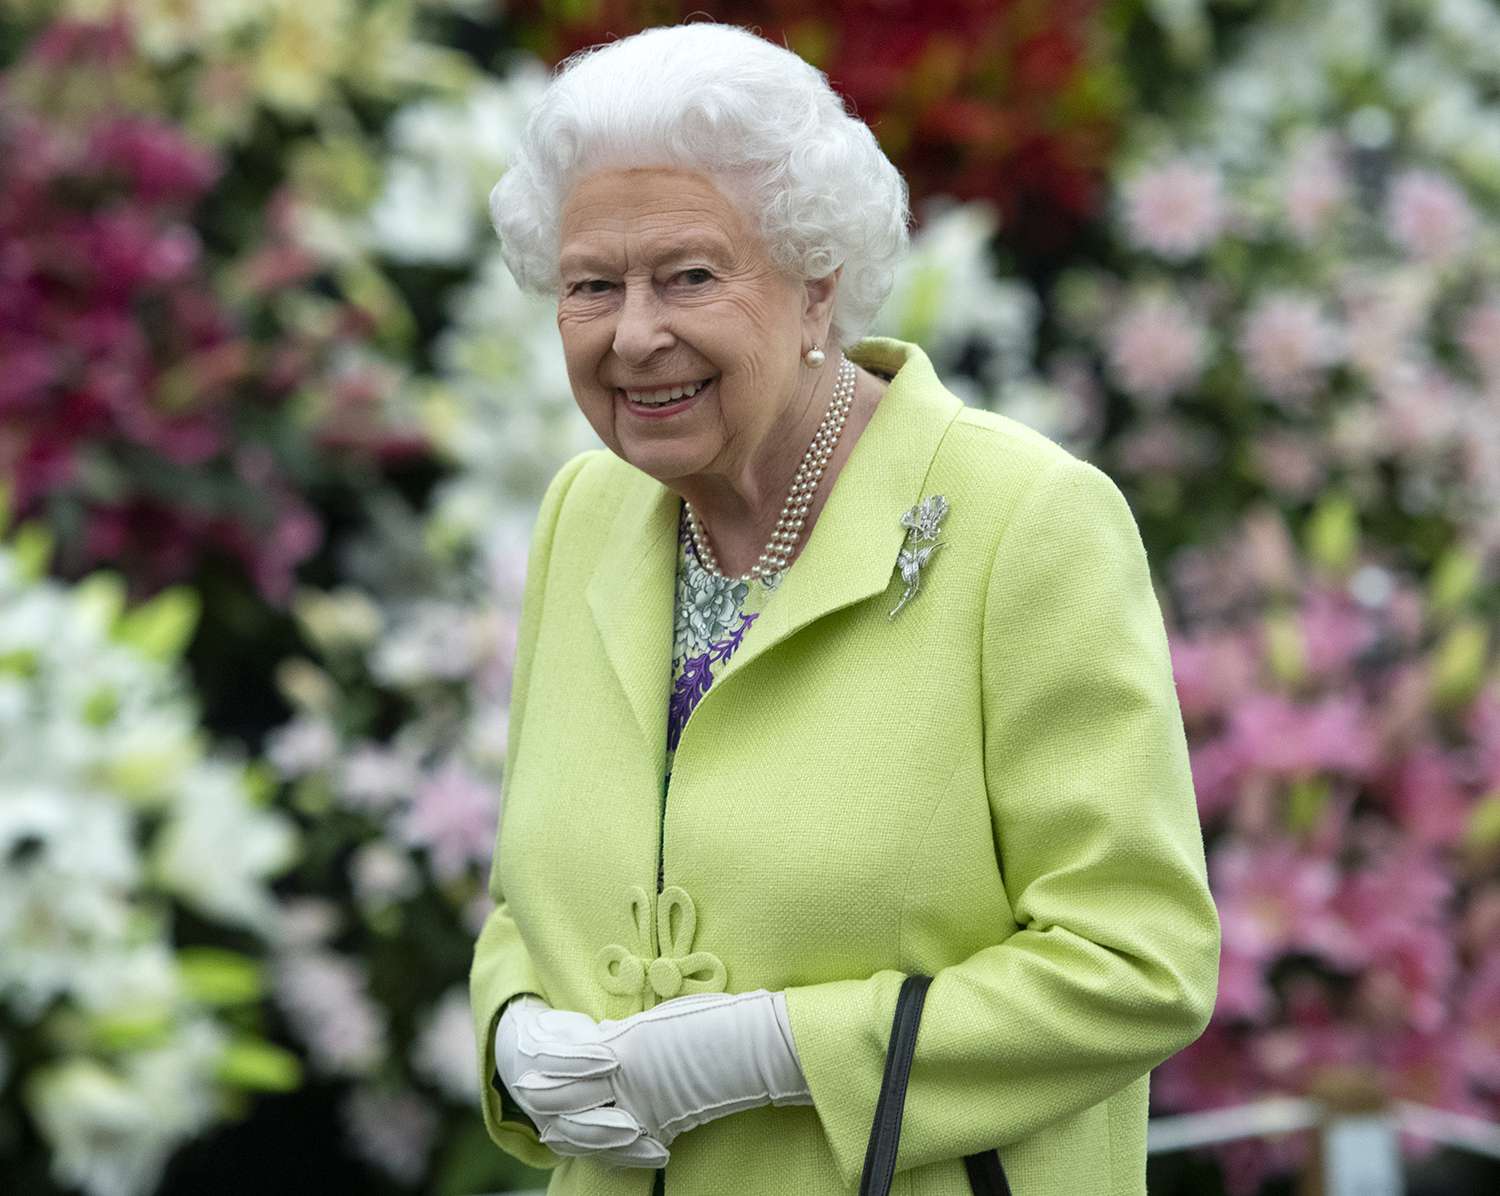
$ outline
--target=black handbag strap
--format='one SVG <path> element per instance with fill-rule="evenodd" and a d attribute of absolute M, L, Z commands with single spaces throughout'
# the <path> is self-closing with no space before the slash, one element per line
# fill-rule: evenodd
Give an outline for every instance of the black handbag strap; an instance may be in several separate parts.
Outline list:
<path fill-rule="evenodd" d="M 893 1180 L 906 1092 L 922 1009 L 932 977 L 914 973 L 904 980 L 898 996 L 880 1092 L 876 1107 L 859 1190 L 860 1196 L 887 1196 Z M 964 1157 L 964 1163 L 972 1191 L 978 1196 L 1012 1196 L 996 1149 Z"/>

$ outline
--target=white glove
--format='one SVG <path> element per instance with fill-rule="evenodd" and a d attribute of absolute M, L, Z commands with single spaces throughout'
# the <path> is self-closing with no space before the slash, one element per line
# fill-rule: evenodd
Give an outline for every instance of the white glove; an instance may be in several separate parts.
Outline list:
<path fill-rule="evenodd" d="M 656 1168 L 664 1166 L 670 1156 L 663 1143 L 647 1133 L 638 1119 L 625 1109 L 610 1106 L 609 1078 L 620 1066 L 612 1050 L 599 1041 L 599 1026 L 585 1014 L 553 1009 L 541 998 L 527 993 L 508 1002 L 499 1019 L 495 1037 L 496 1072 L 516 1102 L 537 1124 L 540 1141 L 561 1155 L 589 1156 L 614 1165 Z"/>
<path fill-rule="evenodd" d="M 579 1082 L 603 1099 L 612 1094 L 617 1109 L 631 1113 L 652 1140 L 667 1146 L 678 1134 L 727 1114 L 767 1104 L 779 1106 L 813 1103 L 791 1035 L 783 993 L 760 989 L 740 994 L 706 993 L 677 997 L 624 1019 L 599 1022 L 593 1041 L 611 1050 L 619 1067 Z"/>

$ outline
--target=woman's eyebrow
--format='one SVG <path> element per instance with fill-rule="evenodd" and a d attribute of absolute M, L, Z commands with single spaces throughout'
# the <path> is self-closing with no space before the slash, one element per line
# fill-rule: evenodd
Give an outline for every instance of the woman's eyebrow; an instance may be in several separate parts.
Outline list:
<path fill-rule="evenodd" d="M 691 241 L 663 246 L 652 255 L 653 262 L 658 265 L 690 257 L 704 257 L 721 263 L 729 258 L 728 246 L 718 239 L 696 239 Z M 589 251 L 570 251 L 559 256 L 559 269 L 565 273 L 582 270 L 608 272 L 618 268 L 612 261 Z"/>

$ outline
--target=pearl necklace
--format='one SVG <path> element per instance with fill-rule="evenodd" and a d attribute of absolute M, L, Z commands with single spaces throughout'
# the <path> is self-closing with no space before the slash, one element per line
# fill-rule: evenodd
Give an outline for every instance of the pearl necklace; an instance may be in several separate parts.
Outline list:
<path fill-rule="evenodd" d="M 839 370 L 828 409 L 796 473 L 773 535 L 752 570 L 733 580 L 744 582 L 771 577 L 787 566 L 827 463 L 837 443 L 853 398 L 857 374 L 854 364 L 841 354 Z M 713 576 L 724 577 L 691 504 L 684 502 L 694 549 L 700 563 Z"/>

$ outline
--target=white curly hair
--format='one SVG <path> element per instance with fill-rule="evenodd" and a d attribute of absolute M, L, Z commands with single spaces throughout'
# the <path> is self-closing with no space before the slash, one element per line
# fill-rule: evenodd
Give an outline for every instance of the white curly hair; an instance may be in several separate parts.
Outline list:
<path fill-rule="evenodd" d="M 564 200 L 577 181 L 598 169 L 661 166 L 696 170 L 712 178 L 758 228 L 771 259 L 790 277 L 814 280 L 843 267 L 835 295 L 829 341 L 841 348 L 852 344 L 869 326 L 891 290 L 897 264 L 908 248 L 910 215 L 907 185 L 864 122 L 849 113 L 823 73 L 792 52 L 736 26 L 705 22 L 652 29 L 574 54 L 563 62 L 527 119 L 517 152 L 490 195 L 490 211 L 505 262 L 523 289 L 556 294 L 559 288 L 560 216 Z"/>

